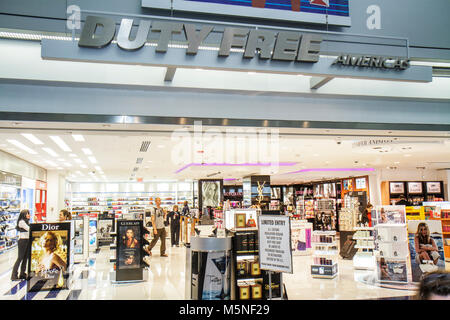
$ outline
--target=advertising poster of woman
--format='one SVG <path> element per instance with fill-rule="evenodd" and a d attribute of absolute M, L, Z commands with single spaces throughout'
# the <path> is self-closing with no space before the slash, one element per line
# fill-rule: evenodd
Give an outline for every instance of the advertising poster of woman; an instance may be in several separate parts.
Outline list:
<path fill-rule="evenodd" d="M 221 202 L 222 198 L 221 193 L 222 195 L 222 180 L 200 180 L 199 186 L 200 192 L 200 201 L 201 199 L 200 207 L 203 208 L 210 207 L 214 208 L 219 206 Z"/>
<path fill-rule="evenodd" d="M 34 291 L 58 289 L 62 289 L 67 288 L 68 270 L 70 255 L 70 223 L 55 223 L 51 224 L 31 224 L 31 256 L 29 270 L 30 279 L 28 285 L 29 291 Z"/>
<path fill-rule="evenodd" d="M 408 223 L 408 234 L 409 248 L 411 256 L 411 266 L 413 282 L 418 282 L 423 278 L 424 274 L 440 270 L 445 270 L 445 260 L 443 247 L 442 222 L 439 220 L 410 220 Z"/>

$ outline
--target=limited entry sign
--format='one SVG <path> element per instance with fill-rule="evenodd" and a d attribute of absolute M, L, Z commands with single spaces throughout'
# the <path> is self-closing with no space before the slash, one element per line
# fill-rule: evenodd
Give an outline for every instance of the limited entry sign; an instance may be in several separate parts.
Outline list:
<path fill-rule="evenodd" d="M 268 215 L 260 215 L 258 219 L 259 244 L 260 268 L 264 270 L 268 270 L 278 272 L 292 273 L 292 261 L 291 238 L 290 220 L 288 216 Z"/>

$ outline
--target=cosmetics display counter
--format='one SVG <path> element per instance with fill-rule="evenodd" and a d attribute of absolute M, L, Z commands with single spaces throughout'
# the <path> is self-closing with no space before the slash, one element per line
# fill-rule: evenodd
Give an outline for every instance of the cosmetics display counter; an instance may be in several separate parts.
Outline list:
<path fill-rule="evenodd" d="M 324 278 L 331 279 L 337 276 L 338 272 L 338 245 L 336 239 L 336 231 L 314 231 L 312 236 L 313 254 L 313 262 L 311 266 L 311 276 L 314 278 Z"/>

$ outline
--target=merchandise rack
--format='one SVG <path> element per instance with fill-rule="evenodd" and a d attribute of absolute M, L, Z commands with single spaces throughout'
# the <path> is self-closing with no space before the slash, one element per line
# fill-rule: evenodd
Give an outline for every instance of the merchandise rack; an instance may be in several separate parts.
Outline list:
<path fill-rule="evenodd" d="M 336 239 L 336 231 L 313 231 L 312 242 L 313 250 L 313 262 L 311 265 L 311 276 L 314 278 L 320 278 L 331 279 L 336 277 L 338 273 L 338 245 Z"/>
<path fill-rule="evenodd" d="M 21 206 L 20 193 L 20 188 L 16 186 L 0 184 L 0 254 L 4 253 L 12 249 L 17 246 L 18 240 L 18 233 L 16 229 L 15 230 L 17 220 L 19 215 Z"/>
<path fill-rule="evenodd" d="M 355 247 L 358 251 L 353 258 L 353 265 L 354 269 L 371 270 L 375 269 L 376 264 L 374 252 L 375 246 L 374 239 L 375 241 L 374 232 L 374 227 L 355 227 L 354 230 L 356 231 L 352 238 L 357 241 Z"/>

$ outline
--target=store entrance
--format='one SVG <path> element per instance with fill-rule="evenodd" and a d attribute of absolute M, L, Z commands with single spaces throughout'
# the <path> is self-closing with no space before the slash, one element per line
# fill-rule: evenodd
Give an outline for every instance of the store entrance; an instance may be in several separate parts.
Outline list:
<path fill-rule="evenodd" d="M 144 272 L 141 281 L 152 284 L 152 288 L 136 299 L 184 299 L 186 295 L 185 263 L 191 237 L 216 235 L 218 229 L 226 228 L 226 213 L 256 208 L 259 213 L 289 216 L 292 224 L 292 253 L 294 257 L 294 273 L 285 276 L 283 281 L 290 299 L 303 299 L 300 289 L 308 283 L 315 287 L 326 280 L 312 277 L 310 267 L 316 263 L 314 248 L 309 244 L 316 233 L 333 234 L 337 252 L 330 265 L 342 263 L 338 273 L 329 278 L 336 286 L 330 288 L 330 298 L 374 297 L 369 288 L 340 294 L 336 288 L 346 285 L 338 274 L 353 275 L 358 266 L 366 266 L 366 260 L 355 262 L 355 257 L 367 256 L 373 243 L 356 243 L 355 233 L 373 230 L 373 208 L 384 205 L 406 205 L 406 217 L 432 217 L 432 210 L 422 210 L 429 202 L 448 202 L 450 140 L 447 133 L 410 131 L 367 131 L 332 129 L 326 130 L 310 129 L 208 126 L 197 123 L 192 125 L 34 122 L 4 123 L 0 130 L 2 154 L 26 162 L 29 166 L 46 169 L 46 180 L 35 183 L 33 210 L 32 222 L 58 223 L 60 210 L 68 210 L 76 222 L 75 233 L 78 238 L 73 244 L 75 268 L 79 275 L 98 274 L 113 288 L 112 274 L 117 271 L 116 251 L 119 228 L 118 221 L 142 221 L 143 231 L 140 235 L 144 249 L 139 257 Z M 153 235 L 151 213 L 160 200 L 162 209 L 173 217 L 165 221 L 165 250 L 160 238 L 152 248 Z M 22 193 L 1 191 L 4 196 L 17 199 L 16 211 L 25 207 L 18 198 Z M 171 278 L 171 291 L 158 293 L 156 286 Z M 1 171 L 27 174 L 25 169 L 5 164 Z M 444 232 L 442 246 L 448 258 L 448 240 Z M 405 294 L 387 290 L 386 297 Z M 9 236 L 11 248 L 17 240 L 13 234 Z M 179 222 L 174 235 L 174 215 Z M 85 298 L 91 299 L 93 293 L 84 291 Z M 12 188 L 5 181 L 1 188 Z M 118 298 L 112 291 L 108 291 L 112 298 Z M 182 210 L 186 205 L 189 209 L 188 214 Z M 441 223 L 446 227 L 445 217 Z"/>

